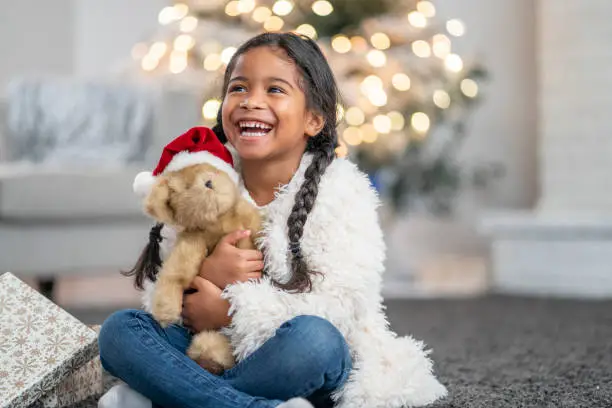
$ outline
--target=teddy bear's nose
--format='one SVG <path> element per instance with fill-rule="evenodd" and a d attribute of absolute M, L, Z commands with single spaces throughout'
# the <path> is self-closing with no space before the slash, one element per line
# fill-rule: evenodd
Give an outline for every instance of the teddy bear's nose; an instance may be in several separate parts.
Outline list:
<path fill-rule="evenodd" d="M 213 187 L 212 181 L 211 180 L 207 180 L 205 184 L 206 187 L 210 189 L 214 188 Z"/>

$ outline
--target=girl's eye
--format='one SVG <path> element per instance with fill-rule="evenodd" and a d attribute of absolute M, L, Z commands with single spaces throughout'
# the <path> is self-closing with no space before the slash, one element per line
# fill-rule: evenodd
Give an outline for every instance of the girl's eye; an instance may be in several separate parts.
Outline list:
<path fill-rule="evenodd" d="M 269 90 L 269 92 L 276 93 L 284 93 L 284 90 L 282 88 L 276 87 L 270 87 Z"/>
<path fill-rule="evenodd" d="M 242 92 L 247 89 L 244 86 L 240 85 L 235 85 L 231 87 L 230 86 L 229 92 Z"/>

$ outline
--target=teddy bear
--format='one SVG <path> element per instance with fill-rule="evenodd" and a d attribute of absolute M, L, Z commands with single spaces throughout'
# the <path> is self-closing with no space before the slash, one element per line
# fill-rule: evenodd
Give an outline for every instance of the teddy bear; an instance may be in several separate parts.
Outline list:
<path fill-rule="evenodd" d="M 144 212 L 158 222 L 172 226 L 178 231 L 174 246 L 162 264 L 157 276 L 151 304 L 152 315 L 164 327 L 180 321 L 183 295 L 199 272 L 202 261 L 210 254 L 223 236 L 238 229 L 251 230 L 251 235 L 239 241 L 237 247 L 244 249 L 256 249 L 255 240 L 262 223 L 258 209 L 239 194 L 238 175 L 234 169 L 231 155 L 209 128 L 197 127 L 176 138 L 165 147 L 158 165 L 153 173 L 144 172 L 137 175 L 133 189 L 144 198 Z M 207 370 L 217 374 L 232 367 L 235 363 L 229 339 L 218 331 L 206 331 L 195 334 L 186 353 Z"/>

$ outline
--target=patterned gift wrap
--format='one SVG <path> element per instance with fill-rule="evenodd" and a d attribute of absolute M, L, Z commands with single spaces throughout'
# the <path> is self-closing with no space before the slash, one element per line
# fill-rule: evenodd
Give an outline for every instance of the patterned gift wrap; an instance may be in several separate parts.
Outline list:
<path fill-rule="evenodd" d="M 88 398 L 101 396 L 103 392 L 103 372 L 99 356 L 75 372 L 70 375 L 64 380 L 52 391 L 41 398 L 40 403 L 36 405 L 46 408 L 64 408 L 78 403 Z"/>
<path fill-rule="evenodd" d="M 96 358 L 98 353 L 97 340 L 97 333 L 82 323 L 9 272 L 0 275 L 0 408 L 25 408 L 37 401 L 43 396 L 51 393 L 71 375 Z"/>

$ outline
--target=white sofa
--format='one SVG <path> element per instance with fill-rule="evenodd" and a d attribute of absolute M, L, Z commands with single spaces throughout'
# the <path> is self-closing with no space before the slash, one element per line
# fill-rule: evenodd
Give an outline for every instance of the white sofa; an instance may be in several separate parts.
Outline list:
<path fill-rule="evenodd" d="M 129 268 L 133 265 L 146 241 L 152 221 L 144 217 L 138 201 L 132 191 L 132 179 L 140 171 L 154 167 L 164 145 L 173 137 L 200 122 L 200 113 L 197 95 L 178 91 L 165 90 L 156 93 L 153 132 L 144 161 L 124 166 L 111 164 L 101 167 L 49 166 L 30 164 L 18 164 L 7 161 L 7 151 L 6 122 L 7 102 L 0 102 L 0 272 L 10 271 L 18 275 L 38 278 L 47 292 L 51 292 L 53 279 L 59 275 L 107 273 Z"/>

